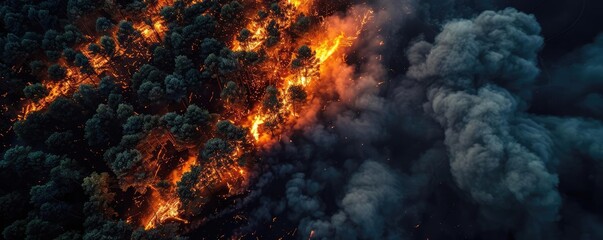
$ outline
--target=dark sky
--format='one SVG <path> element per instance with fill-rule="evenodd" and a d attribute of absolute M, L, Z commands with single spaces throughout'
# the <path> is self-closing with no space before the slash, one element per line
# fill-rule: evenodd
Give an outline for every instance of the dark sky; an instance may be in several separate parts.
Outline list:
<path fill-rule="evenodd" d="M 502 5 L 514 7 L 521 11 L 534 14 L 542 27 L 542 34 L 545 39 L 545 46 L 541 55 L 545 60 L 549 60 L 583 45 L 592 42 L 595 37 L 603 31 L 602 17 L 603 1 L 593 0 L 506 0 L 509 2 Z"/>

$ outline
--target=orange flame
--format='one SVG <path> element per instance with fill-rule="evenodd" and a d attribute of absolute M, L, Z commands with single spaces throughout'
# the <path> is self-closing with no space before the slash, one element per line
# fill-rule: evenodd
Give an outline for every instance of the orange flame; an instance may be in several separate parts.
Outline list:
<path fill-rule="evenodd" d="M 312 83 L 320 78 L 320 72 L 326 62 L 334 56 L 338 51 L 344 47 L 348 47 L 358 36 L 362 32 L 360 31 L 372 16 L 372 12 L 370 10 L 358 20 L 360 26 L 358 30 L 346 33 L 340 30 L 337 27 L 321 29 L 307 37 L 314 39 L 309 46 L 314 52 L 315 66 L 304 66 L 302 71 L 293 72 L 286 69 L 275 69 L 275 72 L 283 75 L 279 71 L 289 72 L 285 76 L 278 79 L 276 86 L 280 96 L 283 96 L 280 102 L 282 106 L 281 110 L 277 113 L 285 122 L 290 121 L 295 121 L 297 114 L 294 110 L 293 103 L 287 97 L 289 88 L 293 86 L 302 86 L 310 98 L 311 97 Z M 246 125 L 250 127 L 250 133 L 256 141 L 256 143 L 266 143 L 271 142 L 270 135 L 263 133 L 260 125 L 264 124 L 270 116 L 263 112 L 262 107 L 255 107 L 250 116 Z M 291 52 L 288 59 L 281 59 L 280 61 L 290 62 L 296 54 Z M 295 6 L 302 3 L 300 1 L 291 0 L 288 2 Z M 235 42 L 235 48 L 242 47 Z M 262 141 L 262 136 L 266 136 L 268 138 Z M 263 34 L 262 30 L 257 33 Z"/>
<path fill-rule="evenodd" d="M 147 230 L 154 228 L 159 224 L 164 222 L 170 219 L 177 220 L 182 222 L 187 223 L 188 221 L 179 217 L 180 213 L 180 209 L 181 203 L 178 197 L 171 199 L 164 202 L 157 203 L 157 210 L 153 214 L 144 227 L 146 231 Z"/>
<path fill-rule="evenodd" d="M 98 55 L 94 56 L 87 49 L 88 45 L 92 43 L 98 43 L 100 37 L 96 37 L 86 36 L 85 39 L 92 39 L 73 48 L 74 50 L 82 52 L 89 60 L 89 62 L 96 74 L 96 76 L 81 73 L 77 67 L 66 64 L 64 59 L 60 59 L 60 63 L 67 68 L 67 77 L 59 82 L 48 80 L 43 80 L 42 84 L 48 89 L 49 93 L 46 97 L 36 102 L 30 101 L 26 102 L 22 108 L 22 110 L 18 117 L 18 120 L 24 120 L 30 113 L 42 110 L 44 109 L 60 96 L 68 96 L 76 91 L 81 84 L 96 84 L 98 81 L 98 77 L 104 69 L 108 69 L 110 59 Z M 162 8 L 173 4 L 173 0 L 161 0 L 156 2 L 154 6 L 148 6 L 145 13 L 151 20 L 152 24 L 150 25 L 142 21 L 134 23 L 134 28 L 140 32 L 144 39 L 149 43 L 157 43 L 161 41 L 168 29 L 165 24 L 159 13 Z M 116 28 L 111 35 L 115 38 Z M 119 46 L 116 46 L 116 52 L 119 52 Z"/>
<path fill-rule="evenodd" d="M 335 39 L 329 39 L 325 41 L 318 46 L 317 46 L 315 51 L 316 53 L 316 59 L 318 60 L 318 64 L 321 64 L 325 62 L 330 57 L 339 49 L 341 42 L 344 38 L 345 37 L 344 33 L 340 33 Z"/>
<path fill-rule="evenodd" d="M 258 130 L 259 126 L 260 125 L 265 123 L 264 117 L 261 115 L 256 115 L 253 120 L 252 126 L 250 130 L 252 135 L 256 141 L 259 141 L 260 136 L 259 129 Z"/>
<path fill-rule="evenodd" d="M 320 75 L 323 68 L 329 67 L 327 63 L 334 59 L 344 59 L 341 49 L 351 45 L 352 41 L 358 37 L 360 30 L 353 33 L 343 31 L 339 28 L 320 25 L 319 29 L 294 39 L 290 37 L 282 40 L 274 47 L 265 49 L 269 59 L 259 67 L 263 71 L 261 78 L 270 75 L 269 80 L 277 89 L 281 108 L 277 111 L 266 112 L 261 103 L 256 103 L 251 109 L 248 116 L 240 116 L 232 121 L 249 128 L 249 134 L 255 141 L 257 147 L 268 146 L 295 124 L 299 116 L 292 100 L 288 99 L 290 86 L 301 86 L 310 99 L 316 89 L 316 82 L 320 81 Z M 195 184 L 195 189 L 204 199 L 212 194 L 212 187 L 217 185 L 228 188 L 228 197 L 242 192 L 250 176 L 249 168 L 239 165 L 237 160 L 250 151 L 248 146 L 235 143 L 234 151 L 222 159 L 207 161 L 198 161 L 197 153 L 201 145 L 196 143 L 191 146 L 180 146 L 196 154 L 190 154 L 186 160 L 181 160 L 176 168 L 169 171 L 165 177 L 169 185 L 166 189 L 156 189 L 154 184 L 159 182 L 157 175 L 143 187 L 150 189 L 149 206 L 141 216 L 134 216 L 138 223 L 146 229 L 151 229 L 171 220 L 187 223 L 183 209 L 183 204 L 176 192 L 176 187 L 186 173 L 198 164 L 202 164 L 200 181 Z M 91 78 L 80 73 L 78 68 L 68 67 L 66 80 L 60 82 L 42 81 L 49 90 L 48 96 L 36 103 L 29 103 L 24 106 L 22 119 L 32 112 L 42 110 L 59 96 L 72 94 L 81 83 L 95 83 L 98 77 Z M 160 7 L 172 4 L 171 0 L 161 0 L 145 12 L 151 22 L 134 22 L 134 26 L 142 35 L 141 43 L 159 43 L 168 29 L 158 14 Z M 235 39 L 231 45 L 233 50 L 255 51 L 261 48 L 268 37 L 267 29 L 269 21 L 257 19 L 246 25 L 252 34 L 246 42 L 240 42 Z M 293 25 L 301 13 L 308 14 L 313 4 L 313 0 L 287 0 L 284 17 L 275 19 L 282 29 L 286 29 Z M 314 61 L 302 71 L 291 70 L 290 65 L 296 55 L 294 50 L 305 44 L 309 45 L 314 52 Z M 79 50 L 90 59 L 90 63 L 98 75 L 103 71 L 111 71 L 110 59 L 90 53 L 85 47 L 91 42 L 98 42 L 98 38 L 80 46 Z M 276 118 L 283 124 L 278 131 L 269 133 L 264 132 Z M 360 29 L 368 21 L 371 11 L 361 18 Z M 262 84 L 267 83 L 253 78 L 248 80 L 254 84 Z M 133 215 L 127 218 L 130 222 Z M 310 238 L 315 234 L 312 230 Z M 111 35 L 115 38 L 115 32 Z"/>

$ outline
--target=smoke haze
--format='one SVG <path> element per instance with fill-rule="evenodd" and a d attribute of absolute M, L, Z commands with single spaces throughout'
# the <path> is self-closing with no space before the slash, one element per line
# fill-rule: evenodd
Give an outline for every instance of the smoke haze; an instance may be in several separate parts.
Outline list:
<path fill-rule="evenodd" d="M 329 66 L 322 76 L 324 87 L 316 106 L 300 122 L 291 141 L 278 147 L 272 154 L 286 163 L 271 169 L 272 183 L 261 187 L 271 197 L 262 197 L 257 208 L 252 208 L 250 222 L 268 222 L 274 215 L 286 218 L 284 226 L 290 226 L 301 232 L 301 238 L 336 239 L 592 239 L 600 237 L 601 222 L 598 207 L 600 180 L 599 161 L 603 160 L 601 108 L 601 38 L 592 39 L 593 43 L 564 52 L 547 49 L 538 16 L 507 7 L 528 8 L 527 4 L 511 4 L 500 1 L 377 1 L 355 6 L 331 22 L 344 22 L 355 17 L 355 9 L 367 7 L 374 10 L 374 16 L 349 54 L 349 58 L 358 59 L 359 64 Z M 545 70 L 539 56 L 544 50 L 547 54 Z M 551 32 L 549 24 L 545 23 L 547 35 Z"/>

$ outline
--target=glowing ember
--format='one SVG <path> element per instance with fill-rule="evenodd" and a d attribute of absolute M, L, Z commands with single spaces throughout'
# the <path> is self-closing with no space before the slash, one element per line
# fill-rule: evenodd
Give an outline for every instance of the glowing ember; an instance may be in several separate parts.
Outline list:
<path fill-rule="evenodd" d="M 133 177 L 120 179 L 123 188 L 135 187 L 137 196 L 136 206 L 126 219 L 146 229 L 153 229 L 169 221 L 189 222 L 186 218 L 191 216 L 187 209 L 191 205 L 189 200 L 180 199 L 180 187 L 190 175 L 196 174 L 190 190 L 195 193 L 194 207 L 202 208 L 217 195 L 224 199 L 244 193 L 249 181 L 251 169 L 245 163 L 248 154 L 258 148 L 268 147 L 293 128 L 306 105 L 306 101 L 313 98 L 323 69 L 330 67 L 329 60 L 344 58 L 341 49 L 349 46 L 358 36 L 362 27 L 370 17 L 370 11 L 359 19 L 356 31 L 345 31 L 336 26 L 330 26 L 325 24 L 313 25 L 312 31 L 300 31 L 293 34 L 281 32 L 277 41 L 268 44 L 269 40 L 274 40 L 274 28 L 292 30 L 300 17 L 323 18 L 316 13 L 310 14 L 314 1 L 289 0 L 281 4 L 282 14 L 274 14 L 263 18 L 257 17 L 249 18 L 244 32 L 247 37 L 235 36 L 230 46 L 231 50 L 261 53 L 264 60 L 258 63 L 240 83 L 249 89 L 250 100 L 266 99 L 272 102 L 267 104 L 260 101 L 228 106 L 233 114 L 220 117 L 230 119 L 231 123 L 245 128 L 244 139 L 229 141 L 228 152 L 217 157 L 208 157 L 198 154 L 204 147 L 202 143 L 183 143 L 176 141 L 169 131 L 163 129 L 156 134 L 151 132 L 136 148 L 143 155 L 144 165 L 136 170 L 137 176 L 145 175 L 146 179 L 138 180 Z M 64 64 L 68 76 L 62 81 L 43 81 L 50 94 L 37 102 L 27 102 L 19 119 L 24 119 L 29 113 L 42 110 L 60 96 L 72 94 L 82 84 L 97 84 L 102 74 L 114 76 L 116 80 L 126 82 L 130 76 L 120 76 L 112 60 L 116 57 L 143 61 L 152 59 L 150 52 L 134 51 L 127 46 L 119 46 L 116 35 L 117 29 L 112 29 L 108 36 L 116 42 L 115 53 L 110 56 L 92 53 L 87 47 L 91 43 L 100 44 L 100 37 L 88 37 L 86 42 L 75 48 L 86 56 L 95 74 L 82 74 L 78 68 Z M 168 29 L 165 21 L 158 15 L 162 7 L 171 5 L 172 1 L 158 1 L 144 12 L 147 21 L 133 21 L 133 26 L 140 34 L 132 45 L 147 47 L 162 42 Z M 164 146 L 168 144 L 184 155 L 165 156 Z M 268 6 L 258 0 L 259 10 L 269 12 Z M 265 91 L 268 85 L 272 86 L 270 91 Z M 220 138 L 213 135 L 208 138 Z M 310 238 L 315 234 L 312 230 Z"/>
<path fill-rule="evenodd" d="M 296 7 L 299 7 L 301 5 L 302 1 L 300 0 L 288 0 L 288 3 Z"/>
<path fill-rule="evenodd" d="M 140 32 L 143 37 L 147 42 L 151 44 L 155 43 L 159 43 L 163 38 L 167 29 L 164 25 L 164 20 L 157 16 L 152 19 L 152 24 L 145 22 L 139 22 L 134 24 L 134 28 L 139 32 Z"/>
<path fill-rule="evenodd" d="M 308 45 L 313 52 L 313 58 L 308 63 L 297 70 L 292 70 L 290 66 L 293 60 L 298 54 L 295 50 L 294 52 L 288 42 L 294 40 L 285 40 L 286 44 L 276 46 L 275 49 L 268 49 L 267 54 L 280 54 L 285 48 L 290 54 L 283 59 L 282 55 L 273 58 L 279 62 L 271 63 L 267 63 L 268 66 L 284 66 L 284 69 L 278 69 L 274 68 L 272 74 L 276 75 L 277 79 L 275 86 L 281 99 L 279 101 L 281 108 L 277 113 L 266 113 L 265 109 L 259 106 L 253 108 L 252 113 L 242 125 L 249 126 L 250 133 L 257 142 L 264 145 L 270 141 L 272 137 L 278 136 L 282 132 L 274 132 L 275 129 L 271 129 L 271 134 L 266 134 L 262 132 L 264 128 L 260 128 L 261 125 L 280 119 L 280 124 L 293 124 L 298 114 L 294 102 L 289 99 L 290 94 L 288 92 L 291 87 L 301 86 L 307 97 L 312 97 L 312 82 L 318 81 L 320 77 L 321 69 L 325 67 L 325 63 L 335 55 L 341 48 L 351 46 L 352 42 L 358 37 L 364 25 L 368 22 L 372 15 L 372 11 L 367 11 L 357 19 L 358 27 L 352 32 L 344 32 L 336 26 L 331 27 L 327 26 L 323 26 L 307 36 L 308 39 L 312 39 Z M 254 41 L 243 44 L 237 41 L 234 42 L 233 47 L 236 50 L 252 50 L 262 45 L 267 37 L 266 29 L 255 21 L 248 25 L 254 33 L 251 38 Z M 299 6 L 311 6 L 311 1 L 306 2 L 291 0 L 289 2 L 294 8 L 283 8 L 287 11 L 284 16 L 296 16 L 304 10 Z M 285 22 L 279 22 L 286 26 L 292 26 L 294 17 L 284 19 Z M 287 129 L 281 127 L 279 131 L 287 131 Z M 266 140 L 262 140 L 263 136 L 266 136 Z M 295 44 L 296 48 L 301 45 Z"/>
<path fill-rule="evenodd" d="M 151 229 L 156 227 L 156 225 L 164 222 L 171 219 L 181 221 L 187 223 L 188 221 L 184 219 L 178 217 L 180 213 L 179 211 L 181 204 L 177 197 L 168 201 L 159 203 L 158 206 L 157 211 L 153 214 L 151 218 L 145 226 L 145 230 Z"/>
<path fill-rule="evenodd" d="M 99 44 L 100 37 L 85 36 L 84 38 L 90 41 L 86 41 L 73 48 L 77 52 L 82 52 L 88 59 L 91 67 L 95 74 L 85 74 L 80 72 L 79 68 L 65 63 L 64 59 L 60 60 L 61 65 L 67 69 L 67 73 L 65 79 L 59 81 L 45 80 L 41 83 L 48 89 L 49 93 L 46 97 L 36 102 L 29 101 L 25 103 L 17 120 L 24 120 L 28 114 L 45 109 L 48 105 L 61 96 L 68 96 L 74 93 L 81 84 L 98 84 L 99 76 L 105 70 L 111 70 L 110 64 L 111 58 L 106 56 L 102 56 L 99 54 L 93 54 L 88 50 L 88 46 L 92 43 Z M 159 43 L 163 38 L 168 29 L 160 15 L 160 11 L 163 7 L 173 5 L 173 0 L 156 1 L 155 5 L 148 6 L 146 14 L 150 20 L 151 24 L 144 21 L 134 22 L 134 28 L 140 33 L 145 41 L 150 44 Z M 113 29 L 111 36 L 115 42 L 117 29 Z M 115 50 L 116 54 L 120 52 L 120 46 L 116 43 Z M 115 77 L 115 74 L 110 74 Z"/>
<path fill-rule="evenodd" d="M 95 82 L 91 76 L 85 75 L 81 73 L 77 67 L 63 65 L 66 67 L 66 75 L 65 79 L 59 81 L 47 80 L 41 82 L 46 88 L 48 90 L 48 94 L 43 98 L 37 101 L 30 101 L 23 106 L 22 112 L 18 117 L 19 121 L 25 119 L 27 115 L 33 112 L 39 111 L 45 108 L 49 105 L 60 96 L 67 96 L 75 92 L 81 84 L 92 84 Z"/>
<path fill-rule="evenodd" d="M 254 103 L 250 110 L 237 109 L 243 107 L 235 104 L 229 107 L 235 108 L 230 122 L 247 127 L 247 128 L 257 147 L 269 146 L 293 126 L 306 99 L 311 98 L 315 82 L 319 81 L 322 68 L 329 67 L 326 63 L 335 56 L 339 59 L 344 59 L 338 53 L 344 47 L 350 46 L 360 33 L 360 30 L 346 32 L 335 26 L 322 25 L 317 29 L 299 38 L 284 35 L 276 45 L 267 46 L 266 42 L 269 38 L 270 23 L 276 23 L 283 29 L 293 26 L 297 18 L 302 13 L 306 14 L 312 5 L 312 1 L 289 0 L 287 5 L 282 8 L 284 13 L 275 17 L 264 19 L 255 18 L 247 24 L 247 38 L 235 37 L 231 46 L 234 51 L 263 51 L 268 59 L 257 67 L 258 73 L 245 80 L 255 88 L 258 96 L 269 83 L 263 79 L 269 78 L 271 83 L 276 90 L 266 94 L 273 94 L 271 101 L 274 106 L 269 107 L 261 102 Z M 209 159 L 198 159 L 199 144 L 187 148 L 190 153 L 187 160 L 183 160 L 170 174 L 167 180 L 170 184 L 167 189 L 157 190 L 154 185 L 159 179 L 149 181 L 147 188 L 153 191 L 149 200 L 150 205 L 143 215 L 142 224 L 145 229 L 150 229 L 169 221 L 188 222 L 183 218 L 185 205 L 176 192 L 176 187 L 186 174 L 193 171 L 198 175 L 198 181 L 193 184 L 193 190 L 196 197 L 194 206 L 201 208 L 209 201 L 218 189 L 223 188 L 222 198 L 244 193 L 249 179 L 247 167 L 239 165 L 238 160 L 250 150 L 241 145 L 243 141 L 234 143 L 228 155 Z M 135 24 L 135 28 L 139 30 L 147 42 L 160 42 L 166 30 L 162 21 L 154 20 L 154 24 L 142 23 Z M 304 54 L 297 51 L 304 45 L 311 50 L 311 57 L 304 56 L 303 64 L 296 68 L 292 67 L 292 61 Z M 365 24 L 372 13 L 368 12 L 358 20 L 359 29 Z M 298 99 L 293 98 L 290 91 L 296 89 Z M 312 230 L 310 238 L 315 234 Z"/>

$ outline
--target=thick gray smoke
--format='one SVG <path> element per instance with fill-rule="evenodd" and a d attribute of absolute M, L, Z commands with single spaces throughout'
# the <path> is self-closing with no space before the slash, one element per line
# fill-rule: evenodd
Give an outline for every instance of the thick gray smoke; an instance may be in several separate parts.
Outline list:
<path fill-rule="evenodd" d="M 345 188 L 345 193 L 339 203 L 340 209 L 329 218 L 322 220 L 318 220 L 302 222 L 302 231 L 306 232 L 310 232 L 314 231 L 313 237 L 320 239 L 334 239 L 338 238 L 345 239 L 399 239 L 401 236 L 395 220 L 400 217 L 398 214 L 403 208 L 400 204 L 402 199 L 402 191 L 400 183 L 397 177 L 381 164 L 373 161 L 365 161 L 351 177 Z"/>
<path fill-rule="evenodd" d="M 466 190 L 482 209 L 482 217 L 501 228 L 516 229 L 526 227 L 522 230 L 531 237 L 541 237 L 537 234 L 550 226 L 542 224 L 556 221 L 560 200 L 556 187 L 558 180 L 555 174 L 550 172 L 554 159 L 551 153 L 552 142 L 545 129 L 518 112 L 519 96 L 528 91 L 538 72 L 535 61 L 536 55 L 542 44 L 542 38 L 538 36 L 540 28 L 534 18 L 512 9 L 506 9 L 499 12 L 487 11 L 472 20 L 461 20 L 448 23 L 432 44 L 418 41 L 409 51 L 412 64 L 408 72 L 409 77 L 427 83 L 428 101 L 424 108 L 443 126 L 445 133 L 444 143 L 449 151 L 451 171 L 459 188 Z M 516 226 L 517 222 L 527 221 L 525 226 Z"/>
<path fill-rule="evenodd" d="M 598 88 L 603 78 L 600 39 L 558 61 L 562 67 L 543 73 L 539 68 L 538 54 L 545 47 L 540 25 L 534 16 L 509 8 L 500 10 L 482 11 L 500 5 L 500 1 L 417 1 L 381 0 L 368 5 L 375 10 L 373 22 L 367 27 L 351 54 L 358 64 L 333 68 L 325 72 L 321 95 L 336 100 L 313 108 L 290 141 L 270 153 L 271 165 L 255 193 L 259 199 L 250 211 L 250 222 L 240 231 L 251 232 L 279 217 L 281 228 L 292 227 L 302 239 L 552 239 L 595 239 L 603 237 L 603 204 L 603 167 L 603 129 Z M 559 100 L 564 107 L 580 106 L 579 111 L 550 111 L 537 102 L 561 92 Z M 363 7 L 355 7 L 335 21 L 345 22 Z M 552 72 L 552 81 L 541 80 Z"/>

